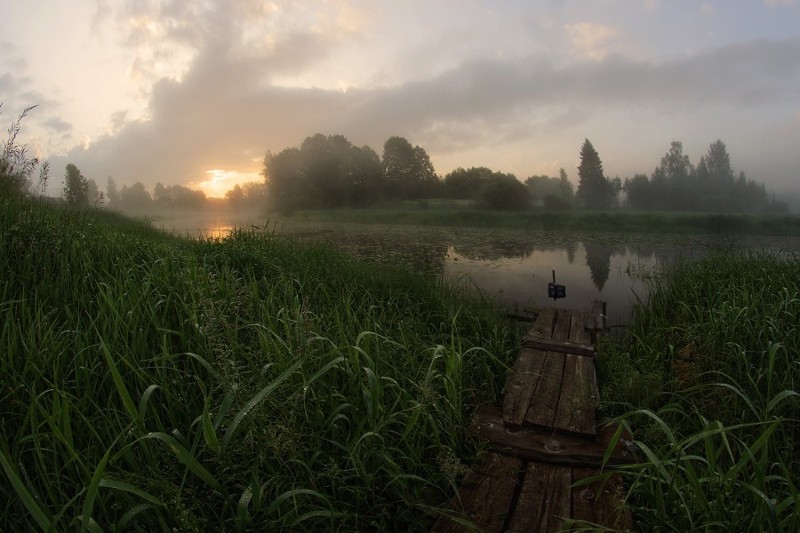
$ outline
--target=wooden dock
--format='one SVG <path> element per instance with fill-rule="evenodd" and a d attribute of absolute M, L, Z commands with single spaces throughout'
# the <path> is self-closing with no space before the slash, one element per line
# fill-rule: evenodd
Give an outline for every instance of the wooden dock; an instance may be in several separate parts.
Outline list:
<path fill-rule="evenodd" d="M 599 428 L 595 415 L 598 393 L 594 362 L 596 355 L 593 334 L 604 325 L 601 308 L 595 306 L 591 312 L 549 309 L 541 310 L 524 338 L 521 349 L 504 388 L 502 404 L 480 407 L 473 420 L 472 430 L 489 442 L 490 450 L 465 478 L 460 488 L 459 501 L 453 503 L 453 516 L 440 518 L 433 527 L 434 532 L 458 532 L 476 530 L 486 532 L 545 532 L 569 530 L 569 520 L 578 520 L 617 530 L 631 529 L 630 515 L 621 508 L 624 494 L 619 476 L 612 477 L 602 486 L 597 482 L 582 485 L 578 482 L 598 474 L 609 443 L 617 428 Z M 622 438 L 607 460 L 608 465 L 630 462 L 633 458 Z"/>

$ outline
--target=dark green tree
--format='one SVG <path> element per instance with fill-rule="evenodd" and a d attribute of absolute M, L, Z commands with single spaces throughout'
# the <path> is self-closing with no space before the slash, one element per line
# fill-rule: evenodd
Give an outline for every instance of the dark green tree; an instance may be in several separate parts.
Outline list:
<path fill-rule="evenodd" d="M 152 209 L 153 202 L 151 194 L 145 188 L 141 182 L 137 182 L 130 186 L 123 186 L 120 191 L 120 208 L 125 211 L 144 212 Z"/>
<path fill-rule="evenodd" d="M 63 196 L 69 206 L 76 207 L 87 207 L 89 204 L 89 198 L 88 194 L 89 186 L 87 181 L 78 168 L 74 164 L 70 163 L 66 165 L 65 182 Z"/>
<path fill-rule="evenodd" d="M 652 200 L 656 207 L 666 209 L 697 210 L 700 206 L 702 194 L 698 194 L 697 185 L 695 181 L 695 171 L 687 155 L 683 154 L 683 147 L 681 141 L 672 141 L 669 150 L 662 158 L 659 165 L 653 172 L 651 181 L 652 189 Z"/>
<path fill-rule="evenodd" d="M 573 184 L 568 178 L 567 174 L 564 168 L 560 168 L 559 173 L 560 194 L 561 198 L 567 201 L 571 204 L 574 200 L 575 194 Z"/>
<path fill-rule="evenodd" d="M 242 184 L 237 184 L 224 195 L 230 207 L 251 209 L 262 208 L 265 206 L 267 200 L 266 191 L 266 185 L 262 182 L 249 182 Z"/>
<path fill-rule="evenodd" d="M 521 182 L 512 174 L 505 174 L 497 172 L 488 177 L 481 189 L 476 199 L 476 205 L 482 208 L 496 210 L 504 210 L 517 211 L 529 209 L 531 206 L 531 201 L 527 186 Z"/>
<path fill-rule="evenodd" d="M 559 177 L 557 178 L 544 175 L 538 176 L 532 176 L 526 179 L 525 184 L 528 188 L 532 201 L 534 205 L 542 205 L 548 209 L 562 209 L 567 208 L 572 204 L 574 197 L 574 193 L 572 184 L 569 180 L 565 171 L 562 167 L 559 172 Z"/>
<path fill-rule="evenodd" d="M 439 189 L 439 180 L 427 152 L 419 146 L 412 146 L 408 140 L 402 137 L 395 136 L 389 138 L 384 145 L 382 162 L 383 174 L 386 186 L 386 193 L 388 197 L 398 199 L 415 199 L 433 196 Z"/>
<path fill-rule="evenodd" d="M 152 197 L 154 206 L 161 208 L 192 209 L 202 208 L 206 203 L 207 199 L 205 193 L 179 185 L 165 186 L 158 182 L 154 188 Z"/>
<path fill-rule="evenodd" d="M 375 150 L 365 144 L 360 148 L 353 147 L 350 152 L 350 173 L 349 182 L 351 186 L 347 199 L 347 203 L 356 207 L 366 207 L 376 202 L 383 196 L 385 187 L 385 180 L 383 175 L 380 157 Z"/>
<path fill-rule="evenodd" d="M 659 165 L 654 171 L 650 180 L 640 174 L 626 181 L 625 185 L 629 206 L 637 208 L 702 211 L 711 212 L 753 212 L 770 210 L 771 206 L 764 185 L 748 179 L 742 171 L 734 179 L 734 173 L 725 144 L 718 140 L 711 144 L 707 153 L 701 157 L 697 167 L 693 167 L 688 157 L 682 153 L 682 144 L 678 141 L 673 141 L 667 154 L 663 156 Z"/>
<path fill-rule="evenodd" d="M 758 211 L 769 209 L 768 196 L 764 185 L 748 179 L 742 171 L 736 179 L 726 146 L 720 139 L 711 144 L 706 155 L 701 158 L 697 168 L 697 182 L 704 192 L 704 206 L 707 211 L 729 212 Z"/>
<path fill-rule="evenodd" d="M 637 174 L 631 179 L 626 178 L 623 188 L 627 195 L 627 202 L 630 207 L 638 209 L 654 209 L 658 208 L 660 201 L 657 195 L 653 194 L 654 188 L 646 175 L 642 174 Z"/>
<path fill-rule="evenodd" d="M 161 206 L 168 207 L 170 203 L 170 197 L 166 189 L 162 183 L 157 182 L 153 189 L 152 198 L 154 203 Z"/>
<path fill-rule="evenodd" d="M 706 155 L 702 156 L 698 166 L 703 168 L 701 177 L 719 185 L 728 185 L 734 181 L 734 172 L 731 166 L 730 159 L 726 146 L 720 139 L 711 144 Z"/>
<path fill-rule="evenodd" d="M 87 197 L 89 205 L 96 207 L 101 207 L 105 198 L 105 196 L 103 192 L 99 190 L 97 183 L 92 179 L 87 179 Z"/>
<path fill-rule="evenodd" d="M 310 201 L 305 193 L 306 187 L 300 148 L 287 148 L 276 154 L 268 151 L 264 159 L 264 169 L 262 173 L 268 193 L 269 204 L 275 209 L 290 210 L 306 206 Z"/>
<path fill-rule="evenodd" d="M 579 178 L 579 184 L 577 192 L 578 197 L 586 208 L 601 209 L 609 207 L 612 203 L 614 196 L 613 186 L 605 176 L 599 155 L 589 140 L 585 139 L 580 152 L 581 163 L 578 168 Z"/>
<path fill-rule="evenodd" d="M 226 192 L 225 197 L 230 206 L 234 206 L 239 207 L 244 203 L 245 194 L 242 188 L 238 183 L 234 187 Z"/>
<path fill-rule="evenodd" d="M 475 199 L 488 179 L 495 173 L 487 167 L 474 167 L 467 169 L 459 167 L 445 176 L 443 185 L 445 194 L 448 198 L 461 199 Z"/>
<path fill-rule="evenodd" d="M 367 146 L 360 148 L 352 145 L 344 136 L 317 134 L 305 139 L 300 148 L 288 148 L 277 154 L 268 153 L 265 157 L 263 174 L 270 205 L 277 209 L 295 209 L 369 205 L 380 197 L 384 189 L 380 161 L 376 152 Z"/>

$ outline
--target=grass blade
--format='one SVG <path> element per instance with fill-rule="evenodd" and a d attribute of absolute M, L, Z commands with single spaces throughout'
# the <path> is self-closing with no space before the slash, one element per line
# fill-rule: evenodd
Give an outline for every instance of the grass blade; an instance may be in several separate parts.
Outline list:
<path fill-rule="evenodd" d="M 12 486 L 25 507 L 33 517 L 39 527 L 45 531 L 50 531 L 53 525 L 49 516 L 38 504 L 35 497 L 24 484 L 4 452 L 0 450 L 0 465 L 3 469 Z"/>
<path fill-rule="evenodd" d="M 218 492 L 222 493 L 223 489 L 221 485 L 216 479 L 177 439 L 170 435 L 162 432 L 151 432 L 141 438 L 160 440 L 167 445 L 181 462 L 193 473 L 203 480 Z"/>

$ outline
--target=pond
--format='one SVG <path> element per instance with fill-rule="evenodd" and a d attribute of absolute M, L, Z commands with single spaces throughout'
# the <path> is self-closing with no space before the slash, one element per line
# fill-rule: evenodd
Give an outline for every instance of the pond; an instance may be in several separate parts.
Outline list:
<path fill-rule="evenodd" d="M 764 250 L 800 251 L 800 237 L 783 238 L 748 236 L 736 238 L 701 235 L 675 235 L 592 233 L 561 233 L 507 229 L 437 227 L 306 222 L 288 220 L 269 224 L 268 231 L 286 235 L 300 241 L 329 243 L 356 257 L 378 263 L 395 264 L 461 281 L 488 297 L 497 298 L 511 310 L 553 306 L 587 310 L 595 299 L 606 300 L 610 327 L 629 324 L 632 305 L 637 299 L 647 300 L 648 280 L 666 266 L 682 259 L 697 259 L 719 250 Z M 224 237 L 235 227 L 251 227 L 251 219 L 228 217 L 200 217 L 193 219 L 164 219 L 153 224 L 177 233 L 201 236 Z M 548 284 L 555 274 L 556 283 L 566 286 L 566 297 L 555 300 L 548 298 Z"/>

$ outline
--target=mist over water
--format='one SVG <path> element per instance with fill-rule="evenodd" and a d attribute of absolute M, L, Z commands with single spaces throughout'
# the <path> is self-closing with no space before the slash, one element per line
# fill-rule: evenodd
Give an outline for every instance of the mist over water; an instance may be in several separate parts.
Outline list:
<path fill-rule="evenodd" d="M 488 297 L 498 299 L 510 309 L 553 307 L 588 309 L 594 299 L 607 301 L 608 324 L 612 326 L 629 324 L 633 302 L 648 299 L 648 280 L 676 261 L 699 259 L 716 251 L 766 250 L 800 252 L 800 237 L 782 237 L 685 235 L 557 232 L 530 231 L 514 229 L 494 229 L 310 222 L 288 220 L 266 221 L 263 216 L 241 215 L 197 216 L 155 220 L 153 225 L 175 233 L 197 237 L 224 238 L 236 227 L 268 231 L 303 242 L 321 242 L 330 244 L 359 259 L 385 264 L 400 265 L 460 282 Z M 548 299 L 547 286 L 553 279 L 554 270 L 557 283 L 566 285 L 566 298 L 556 300 Z"/>

